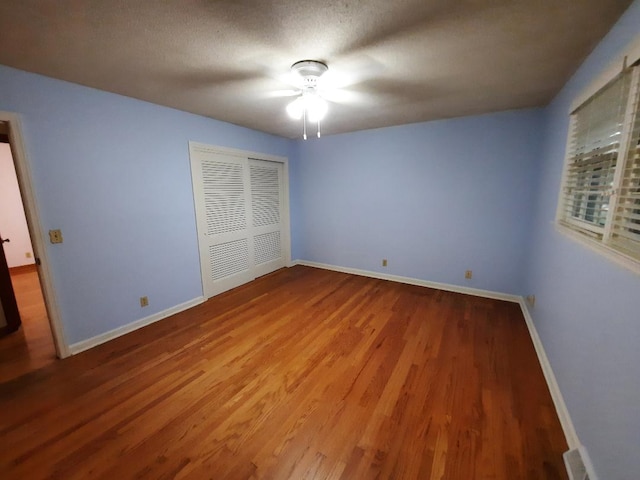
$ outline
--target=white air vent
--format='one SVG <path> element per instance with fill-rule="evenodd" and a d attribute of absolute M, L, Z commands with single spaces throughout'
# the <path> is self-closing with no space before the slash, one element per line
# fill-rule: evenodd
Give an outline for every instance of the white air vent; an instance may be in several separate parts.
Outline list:
<path fill-rule="evenodd" d="M 586 450 L 583 446 L 579 446 L 578 448 L 572 449 L 564 453 L 563 456 L 565 464 L 570 480 L 597 480 L 595 474 L 592 469 Z"/>

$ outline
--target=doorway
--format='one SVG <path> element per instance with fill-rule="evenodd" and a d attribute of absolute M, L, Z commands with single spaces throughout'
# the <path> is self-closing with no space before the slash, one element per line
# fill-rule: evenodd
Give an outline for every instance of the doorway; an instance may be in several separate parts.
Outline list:
<path fill-rule="evenodd" d="M 7 292 L 6 283 L 1 296 L 2 302 L 17 305 L 19 318 L 12 328 L 5 329 L 6 335 L 0 336 L 0 383 L 53 363 L 57 357 L 63 358 L 70 355 L 64 339 L 52 293 L 53 289 L 41 232 L 39 218 L 32 191 L 29 167 L 23 146 L 18 115 L 0 111 L 0 181 L 2 192 L 3 211 L 0 217 L 0 234 L 5 241 L 2 252 L 7 267 L 0 274 L 10 279 L 9 288 L 14 292 Z M 14 298 L 8 299 L 9 293 Z"/>
<path fill-rule="evenodd" d="M 0 206 L 0 235 L 2 239 L 2 250 L 0 256 L 3 263 L 0 273 L 3 277 L 1 301 L 1 307 L 5 314 L 0 323 L 5 323 L 0 338 L 0 381 L 6 381 L 47 365 L 56 360 L 55 349 L 40 285 L 22 199 L 20 192 L 8 135 L 8 127 L 6 123 L 0 123 Z M 7 275 L 9 282 L 5 282 Z"/>

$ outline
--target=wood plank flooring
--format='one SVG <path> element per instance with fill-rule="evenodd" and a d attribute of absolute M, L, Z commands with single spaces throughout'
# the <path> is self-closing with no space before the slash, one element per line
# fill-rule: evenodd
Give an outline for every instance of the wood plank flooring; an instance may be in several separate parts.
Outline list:
<path fill-rule="evenodd" d="M 126 479 L 422 479 L 567 479 L 560 454 L 568 448 L 518 305 L 299 266 L 279 271 L 215 298 L 199 306 L 101 346 L 0 384 L 0 476 L 4 479 Z"/>
<path fill-rule="evenodd" d="M 56 354 L 50 327 L 35 265 L 11 269 L 11 279 L 22 322 L 20 329 L 6 336 L 0 338 L 0 382 L 6 381 L 50 364 L 56 361 Z"/>

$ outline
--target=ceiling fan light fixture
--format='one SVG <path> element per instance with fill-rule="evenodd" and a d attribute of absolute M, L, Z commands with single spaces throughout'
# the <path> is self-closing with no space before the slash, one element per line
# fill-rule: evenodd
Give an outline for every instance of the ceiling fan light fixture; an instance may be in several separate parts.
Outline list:
<path fill-rule="evenodd" d="M 294 120 L 299 120 L 303 117 L 304 105 L 302 97 L 298 97 L 287 105 L 286 109 L 288 116 Z"/>
<path fill-rule="evenodd" d="M 305 108 L 308 114 L 309 121 L 313 122 L 317 122 L 321 120 L 325 117 L 328 110 L 328 106 L 326 101 L 317 94 L 313 94 L 305 96 Z"/>
<path fill-rule="evenodd" d="M 325 63 L 313 60 L 303 60 L 293 64 L 291 67 L 292 74 L 301 78 L 302 84 L 300 90 L 301 96 L 292 101 L 286 107 L 287 114 L 294 120 L 303 120 L 303 139 L 307 139 L 306 131 L 307 121 L 317 123 L 317 136 L 320 137 L 320 121 L 325 117 L 328 110 L 328 105 L 325 99 L 320 96 L 318 89 L 318 81 L 323 74 L 329 69 Z"/>

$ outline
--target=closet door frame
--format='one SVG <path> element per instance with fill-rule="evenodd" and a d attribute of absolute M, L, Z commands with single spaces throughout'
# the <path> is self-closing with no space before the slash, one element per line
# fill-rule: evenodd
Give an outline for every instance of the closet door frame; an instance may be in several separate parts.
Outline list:
<path fill-rule="evenodd" d="M 189 144 L 190 164 L 192 176 L 192 184 L 198 243 L 201 278 L 204 298 L 209 298 L 217 293 L 211 293 L 211 283 L 206 275 L 206 271 L 204 267 L 201 252 L 202 247 L 201 243 L 200 217 L 203 213 L 203 205 L 199 205 L 199 200 L 202 195 L 202 185 L 197 184 L 196 168 L 200 166 L 199 161 L 195 158 L 194 151 L 203 152 L 246 160 L 247 174 L 250 160 L 260 160 L 282 164 L 282 185 L 281 218 L 281 240 L 285 266 L 289 267 L 292 265 L 291 256 L 289 191 L 289 181 L 288 158 L 274 155 L 206 144 L 190 141 Z M 252 195 L 249 189 L 247 195 Z"/>

